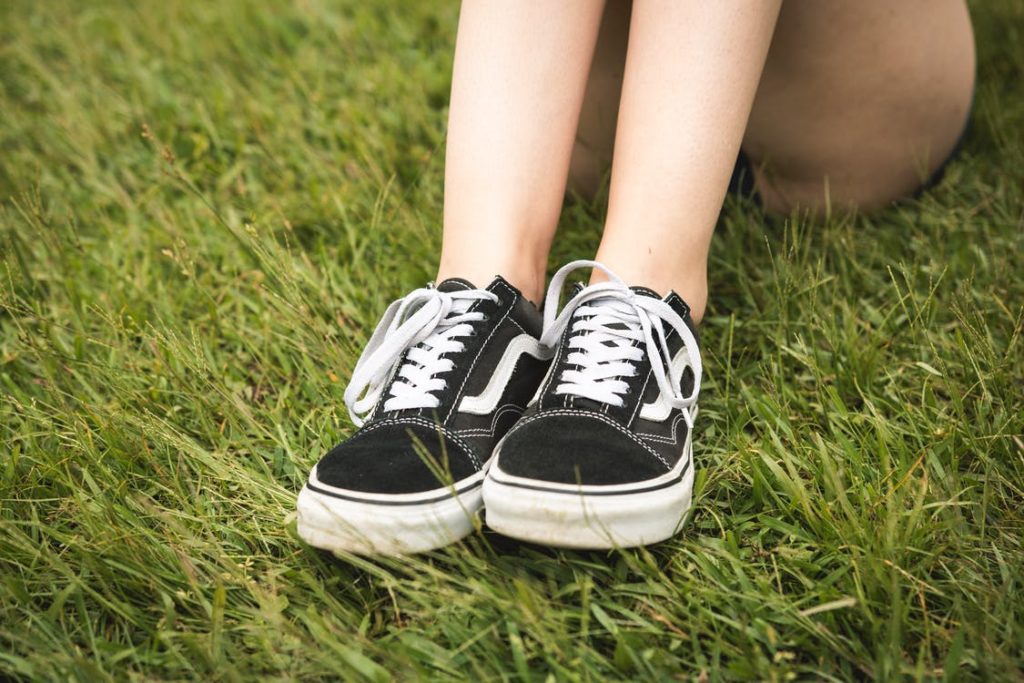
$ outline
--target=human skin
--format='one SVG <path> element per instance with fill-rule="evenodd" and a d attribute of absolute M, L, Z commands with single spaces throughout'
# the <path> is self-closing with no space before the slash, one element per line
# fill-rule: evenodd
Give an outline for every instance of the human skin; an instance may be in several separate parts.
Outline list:
<path fill-rule="evenodd" d="M 608 214 L 597 258 L 630 283 L 681 294 L 699 321 L 707 302 L 707 252 L 732 168 L 741 145 L 753 164 L 757 191 L 768 211 L 825 210 L 839 205 L 873 209 L 914 191 L 948 156 L 964 127 L 974 86 L 975 57 L 971 23 L 963 0 L 852 1 L 790 2 L 748 0 L 725 3 L 662 0 L 552 3 L 466 1 L 463 5 L 455 63 L 446 173 L 444 239 L 439 277 L 459 275 L 481 284 L 500 272 L 537 302 L 568 174 L 574 190 L 593 193 L 611 163 Z"/>
<path fill-rule="evenodd" d="M 547 257 L 562 206 L 579 117 L 602 14 L 602 3 L 591 0 L 497 0 L 468 0 L 462 4 L 455 55 L 446 152 L 444 218 L 444 233 L 438 280 L 457 275 L 483 287 L 500 273 L 534 302 L 539 302 L 543 291 Z"/>

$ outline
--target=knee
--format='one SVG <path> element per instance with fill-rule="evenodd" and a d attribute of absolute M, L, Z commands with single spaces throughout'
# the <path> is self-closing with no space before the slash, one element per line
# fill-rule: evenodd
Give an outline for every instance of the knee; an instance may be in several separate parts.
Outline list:
<path fill-rule="evenodd" d="M 925 117 L 888 130 L 878 125 L 848 131 L 846 135 L 831 135 L 817 141 L 806 139 L 783 148 L 746 150 L 754 168 L 755 188 L 769 212 L 788 212 L 794 209 L 804 209 L 816 213 L 834 209 L 874 210 L 911 196 L 937 179 L 945 165 L 957 149 L 965 130 L 968 104 L 964 104 L 955 114 L 938 121 Z M 897 116 L 906 112 L 893 112 Z"/>
<path fill-rule="evenodd" d="M 890 3 L 791 5 L 789 23 L 782 18 L 754 103 L 743 145 L 755 168 L 756 185 L 768 209 L 782 211 L 798 207 L 815 209 L 849 205 L 862 209 L 877 208 L 914 193 L 948 160 L 964 130 L 973 96 L 975 73 L 973 34 L 963 3 L 937 3 L 934 12 L 922 14 L 905 7 L 898 13 Z M 839 22 L 828 35 L 833 44 L 829 50 L 810 51 L 821 45 L 807 37 L 807 22 L 825 22 L 812 8 L 844 8 Z M 865 12 L 875 19 L 861 21 Z M 934 40 L 940 32 L 946 39 Z"/>

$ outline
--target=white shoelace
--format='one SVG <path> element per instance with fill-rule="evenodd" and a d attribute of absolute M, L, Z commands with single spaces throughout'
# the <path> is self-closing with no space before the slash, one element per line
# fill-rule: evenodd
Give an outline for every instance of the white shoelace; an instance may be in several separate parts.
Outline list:
<path fill-rule="evenodd" d="M 372 411 L 393 372 L 396 378 L 383 405 L 384 411 L 412 408 L 434 408 L 440 404 L 434 393 L 445 388 L 447 381 L 437 376 L 453 369 L 455 364 L 443 354 L 463 351 L 466 345 L 458 338 L 476 334 L 472 323 L 484 320 L 486 316 L 482 312 L 468 310 L 475 302 L 483 300 L 499 301 L 497 296 L 484 290 L 442 292 L 432 287 L 416 289 L 405 297 L 395 301 L 389 306 L 356 364 L 351 380 L 344 394 L 344 399 L 354 425 L 361 426 Z M 406 359 L 396 371 L 395 366 L 408 349 Z"/>
<path fill-rule="evenodd" d="M 629 385 L 622 378 L 637 375 L 637 362 L 642 360 L 645 352 L 650 359 L 654 377 L 663 396 L 671 406 L 682 410 L 691 429 L 701 380 L 702 366 L 697 341 L 683 319 L 664 301 L 636 293 L 606 267 L 595 261 L 579 260 L 567 264 L 556 273 L 549 287 L 544 306 L 544 330 L 540 343 L 550 347 L 556 345 L 567 325 L 572 322 L 567 362 L 578 367 L 562 371 L 555 392 L 583 397 L 621 407 Z M 597 268 L 608 276 L 610 281 L 588 286 L 566 304 L 556 317 L 562 287 L 569 273 L 580 268 Z M 693 389 L 689 395 L 683 395 L 681 381 L 684 368 L 673 365 L 666 338 L 665 325 L 677 332 L 683 341 L 688 364 L 694 375 Z"/>

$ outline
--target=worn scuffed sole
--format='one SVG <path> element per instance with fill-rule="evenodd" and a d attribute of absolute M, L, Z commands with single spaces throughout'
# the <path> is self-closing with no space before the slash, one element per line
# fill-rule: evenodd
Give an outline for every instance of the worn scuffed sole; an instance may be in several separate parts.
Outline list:
<path fill-rule="evenodd" d="M 503 473 L 496 464 L 491 469 L 483 485 L 486 524 L 493 530 L 516 539 L 557 547 L 588 549 L 608 549 L 647 545 L 668 539 L 679 531 L 691 506 L 694 475 L 691 460 L 686 458 L 679 470 L 653 480 L 628 486 L 575 486 L 516 477 Z"/>
<path fill-rule="evenodd" d="M 300 537 L 312 546 L 330 551 L 370 555 L 402 555 L 429 551 L 448 545 L 470 534 L 474 529 L 474 516 L 482 506 L 482 472 L 472 478 L 455 486 L 415 495 L 385 495 L 371 496 L 364 493 L 349 492 L 318 485 L 312 480 L 303 487 L 297 499 L 297 529 Z"/>

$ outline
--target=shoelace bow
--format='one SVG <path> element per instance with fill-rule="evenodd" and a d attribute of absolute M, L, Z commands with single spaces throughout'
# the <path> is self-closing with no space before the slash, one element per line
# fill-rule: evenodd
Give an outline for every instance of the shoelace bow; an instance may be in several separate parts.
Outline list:
<path fill-rule="evenodd" d="M 566 363 L 577 367 L 562 371 L 555 391 L 559 394 L 570 394 L 621 407 L 628 385 L 622 378 L 636 375 L 638 363 L 647 355 L 657 384 L 663 396 L 673 408 L 682 409 L 690 428 L 701 381 L 702 367 L 697 341 L 683 319 L 664 301 L 636 293 L 605 266 L 595 261 L 579 260 L 567 264 L 556 273 L 550 284 L 544 305 L 544 325 L 541 343 L 550 347 L 556 345 L 567 325 L 572 324 Z M 589 286 L 571 299 L 556 317 L 557 308 L 563 284 L 570 273 L 581 268 L 596 268 L 608 275 L 609 281 Z M 681 386 L 683 367 L 674 367 L 665 332 L 666 325 L 680 335 L 695 380 L 690 395 L 684 395 Z"/>
<path fill-rule="evenodd" d="M 466 345 L 458 338 L 476 334 L 472 323 L 484 320 L 486 316 L 481 311 L 468 311 L 475 302 L 483 300 L 498 301 L 497 295 L 481 290 L 442 292 L 432 287 L 415 290 L 389 306 L 356 364 L 349 384 L 344 394 L 344 399 L 354 425 L 361 426 L 379 400 L 389 378 L 394 371 L 396 378 L 383 405 L 384 411 L 412 408 L 431 408 L 439 406 L 439 399 L 432 393 L 444 389 L 447 381 L 437 376 L 453 369 L 454 363 L 443 354 L 463 351 Z M 405 360 L 396 371 L 395 366 L 406 352 Z"/>

